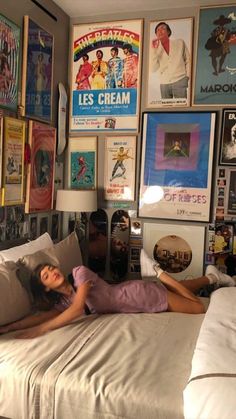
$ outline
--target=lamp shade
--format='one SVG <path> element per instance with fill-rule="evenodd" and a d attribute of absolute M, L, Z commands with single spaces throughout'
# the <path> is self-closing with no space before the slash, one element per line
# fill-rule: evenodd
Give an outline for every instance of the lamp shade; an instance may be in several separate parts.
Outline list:
<path fill-rule="evenodd" d="M 72 190 L 67 189 L 63 190 L 57 190 L 56 206 L 56 210 L 66 212 L 91 212 L 97 210 L 97 191 L 93 190 Z"/>

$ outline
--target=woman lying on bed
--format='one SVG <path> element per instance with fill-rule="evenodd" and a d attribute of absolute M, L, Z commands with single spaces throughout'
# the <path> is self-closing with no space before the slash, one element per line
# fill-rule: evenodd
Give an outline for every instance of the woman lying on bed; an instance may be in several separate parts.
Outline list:
<path fill-rule="evenodd" d="M 50 265 L 40 265 L 32 275 L 31 284 L 32 292 L 36 300 L 41 301 L 46 299 L 51 303 L 53 308 L 48 311 L 38 313 L 0 328 L 0 333 L 23 329 L 27 329 L 16 337 L 21 338 L 33 338 L 69 324 L 86 312 L 87 307 L 91 313 L 152 313 L 168 311 L 195 314 L 204 313 L 204 307 L 201 301 L 194 293 L 201 288 L 210 284 L 216 284 L 216 286 L 234 286 L 235 282 L 231 277 L 220 272 L 213 266 L 207 266 L 206 275 L 195 279 L 178 282 L 160 268 L 159 264 L 149 258 L 142 249 L 141 256 L 142 276 L 158 276 L 160 282 L 136 280 L 125 281 L 118 284 L 110 285 L 93 272 L 84 266 L 78 266 L 73 269 L 73 285 L 64 276 L 57 267 Z"/>

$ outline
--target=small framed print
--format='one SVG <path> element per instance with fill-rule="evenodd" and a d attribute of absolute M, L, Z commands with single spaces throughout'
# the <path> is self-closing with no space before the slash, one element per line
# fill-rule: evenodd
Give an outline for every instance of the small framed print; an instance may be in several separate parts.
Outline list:
<path fill-rule="evenodd" d="M 183 220 L 209 222 L 210 214 L 212 169 L 213 160 L 216 112 L 145 112 L 143 116 L 141 170 L 139 205 L 139 217 L 159 218 L 177 220 Z"/>
<path fill-rule="evenodd" d="M 97 185 L 97 137 L 69 137 L 68 152 L 68 167 L 69 179 L 68 179 L 71 189 L 96 189 Z"/>
<path fill-rule="evenodd" d="M 135 194 L 135 178 L 136 156 L 136 137 L 122 136 L 116 137 L 106 137 L 105 142 L 105 164 L 104 187 L 105 200 L 126 201 L 133 201 Z"/>
<path fill-rule="evenodd" d="M 31 161 L 28 167 L 28 171 L 26 191 L 26 196 L 25 209 L 26 213 L 51 210 L 53 205 L 54 172 L 55 162 L 56 138 L 56 129 L 52 127 L 42 123 L 34 121 L 29 121 L 29 142 L 31 149 Z"/>
<path fill-rule="evenodd" d="M 228 172 L 228 179 L 227 186 L 228 184 L 227 191 L 227 196 L 226 200 L 227 204 L 227 211 L 226 211 L 228 215 L 236 216 L 236 168 L 234 169 L 229 169 Z"/>
<path fill-rule="evenodd" d="M 60 239 L 60 228 L 61 230 L 60 219 L 61 219 L 60 214 L 59 212 L 54 212 L 52 213 L 51 214 L 51 238 L 53 241 L 54 242 L 58 242 Z"/>
<path fill-rule="evenodd" d="M 27 16 L 24 16 L 24 40 L 23 57 L 22 80 L 22 93 L 21 102 L 23 115 L 32 118 L 40 120 L 45 122 L 50 123 L 52 118 L 52 104 L 53 60 L 53 51 L 54 47 L 53 42 L 53 36 Z"/>
<path fill-rule="evenodd" d="M 16 111 L 18 103 L 18 81 L 19 65 L 20 43 L 20 27 L 4 16 L 0 14 L 0 42 L 1 58 L 0 81 L 0 106 L 8 109 L 12 111 Z"/>
<path fill-rule="evenodd" d="M 41 214 L 40 214 L 38 218 L 39 220 L 39 235 L 41 235 L 47 232 L 50 232 L 50 228 L 49 215 Z"/>
<path fill-rule="evenodd" d="M 29 216 L 29 239 L 31 240 L 35 240 L 38 236 L 38 221 L 37 214 L 32 214 L 34 215 Z"/>
<path fill-rule="evenodd" d="M 144 223 L 143 247 L 144 247 L 148 255 L 158 261 L 163 270 L 171 274 L 175 279 L 180 280 L 189 278 L 189 279 L 202 276 L 203 270 L 204 249 L 205 241 L 205 227 L 201 226 L 172 225 L 173 224 Z"/>
<path fill-rule="evenodd" d="M 26 122 L 15 118 L 5 117 L 4 120 L 4 128 L 3 151 L 3 161 L 2 190 L 2 205 L 5 206 L 23 204 L 24 198 L 24 160 L 25 138 Z"/>
<path fill-rule="evenodd" d="M 224 109 L 223 114 L 222 126 L 221 139 L 221 146 L 219 164 L 221 165 L 236 166 L 236 110 L 233 109 L 229 110 Z"/>
<path fill-rule="evenodd" d="M 149 30 L 149 62 L 148 75 L 147 98 L 147 107 L 154 108 L 158 107 L 185 106 L 189 106 L 190 102 L 191 82 L 192 46 L 193 18 L 181 18 L 162 21 L 154 21 L 150 23 Z"/>

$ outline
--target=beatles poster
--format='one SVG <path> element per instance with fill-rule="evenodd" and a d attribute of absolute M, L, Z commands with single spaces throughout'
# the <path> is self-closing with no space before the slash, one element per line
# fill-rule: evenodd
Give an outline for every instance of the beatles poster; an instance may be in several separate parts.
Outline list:
<path fill-rule="evenodd" d="M 200 10 L 199 22 L 197 58 L 195 79 L 194 100 L 194 105 L 215 105 L 236 104 L 236 86 L 235 82 L 236 68 L 236 5 L 224 7 L 205 8 Z"/>
<path fill-rule="evenodd" d="M 139 205 L 139 216 L 157 218 L 209 222 L 210 214 L 211 189 L 214 137 L 216 112 L 177 112 L 173 113 L 157 112 L 146 112 L 143 117 L 143 121 L 140 192 Z"/>
<path fill-rule="evenodd" d="M 11 21 L 4 16 L 0 14 L 0 106 L 7 108 L 11 110 L 16 110 L 18 103 L 18 77 L 19 63 L 20 41 L 20 28 Z"/>
<path fill-rule="evenodd" d="M 52 209 L 53 203 L 54 172 L 55 160 L 56 138 L 56 129 L 45 124 L 33 121 L 29 121 L 29 142 L 31 149 L 31 161 L 28 168 L 27 185 L 26 195 L 25 212 L 27 213 L 39 211 L 47 211 Z"/>
<path fill-rule="evenodd" d="M 71 75 L 71 108 L 70 131 L 115 131 L 119 130 L 132 131 L 138 131 L 139 98 L 141 61 L 141 42 L 142 20 L 129 20 L 123 21 L 75 25 L 73 27 L 73 35 Z"/>
<path fill-rule="evenodd" d="M 105 179 L 104 183 L 105 199 L 108 200 L 122 201 L 126 200 L 130 201 L 134 201 L 135 185 L 135 175 L 136 153 L 136 137 L 129 137 L 106 137 L 105 160 Z"/>
<path fill-rule="evenodd" d="M 150 23 L 149 30 L 149 64 L 148 75 L 147 98 L 147 107 L 187 106 L 190 104 L 191 80 L 192 48 L 192 34 L 193 18 L 186 18 L 184 19 L 174 19 L 162 21 L 154 21 Z"/>
<path fill-rule="evenodd" d="M 236 112 L 233 108 L 232 110 L 223 110 L 223 119 L 221 139 L 221 147 L 220 160 L 219 164 L 224 165 L 236 165 Z"/>
<path fill-rule="evenodd" d="M 53 36 L 32 20 L 28 16 L 24 16 L 24 42 L 23 59 L 22 82 L 22 99 L 23 115 L 47 122 L 51 122 L 52 106 L 52 86 L 53 64 Z"/>

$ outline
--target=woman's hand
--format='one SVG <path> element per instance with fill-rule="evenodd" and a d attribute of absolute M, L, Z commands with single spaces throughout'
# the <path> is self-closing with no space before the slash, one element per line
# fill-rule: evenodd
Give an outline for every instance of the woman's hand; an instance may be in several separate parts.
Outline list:
<path fill-rule="evenodd" d="M 15 337 L 17 339 L 29 339 L 33 338 L 38 337 L 46 333 L 48 331 L 41 325 L 33 327 L 32 327 L 25 330 L 21 332 L 16 334 Z"/>

